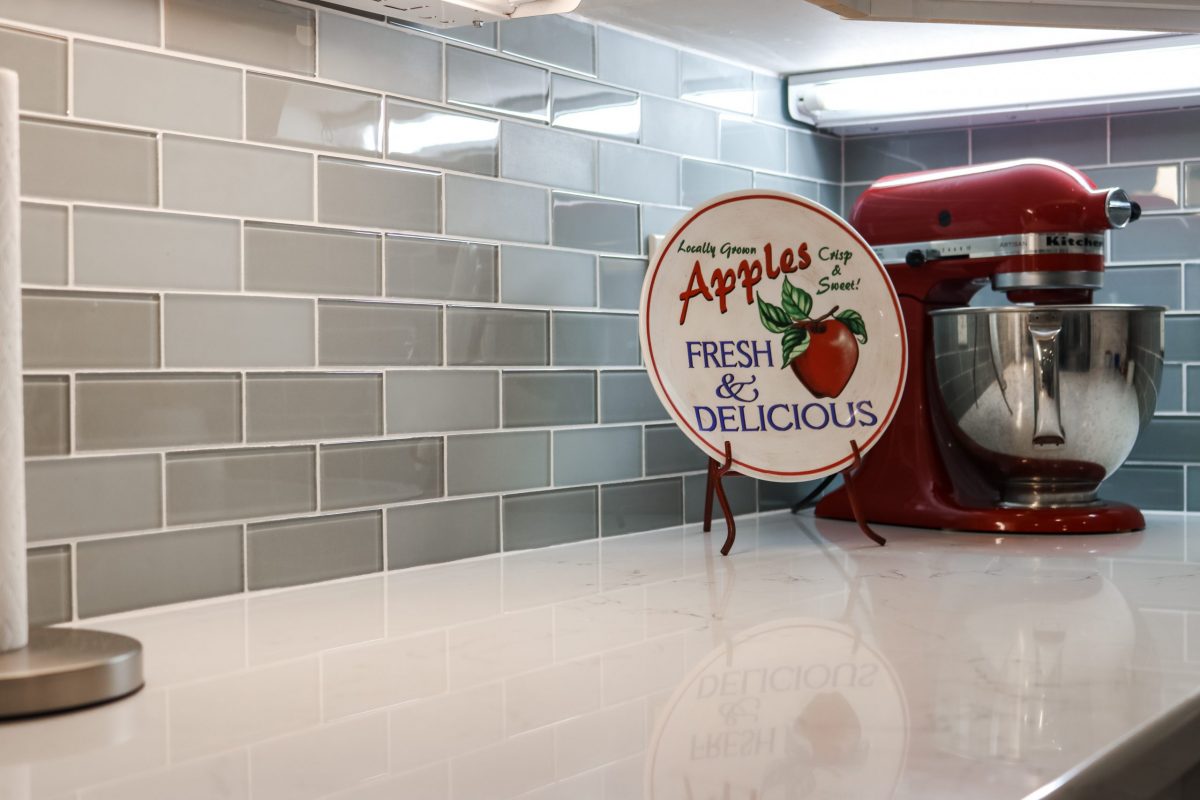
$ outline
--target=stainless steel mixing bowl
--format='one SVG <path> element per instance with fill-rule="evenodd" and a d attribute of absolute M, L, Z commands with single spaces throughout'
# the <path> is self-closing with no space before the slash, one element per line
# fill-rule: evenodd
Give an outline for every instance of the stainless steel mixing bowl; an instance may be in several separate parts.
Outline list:
<path fill-rule="evenodd" d="M 1165 308 L 1149 306 L 1079 305 L 957 308 L 931 312 L 935 373 L 941 408 L 960 444 L 999 489 L 1005 505 L 1028 507 L 1078 505 L 1095 502 L 1098 485 L 1126 460 L 1141 429 L 1153 415 L 1162 371 Z"/>

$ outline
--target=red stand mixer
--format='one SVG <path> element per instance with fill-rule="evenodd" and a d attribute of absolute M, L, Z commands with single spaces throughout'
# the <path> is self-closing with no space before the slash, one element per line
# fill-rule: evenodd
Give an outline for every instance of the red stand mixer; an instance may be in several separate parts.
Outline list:
<path fill-rule="evenodd" d="M 1129 505 L 1097 499 L 1097 488 L 1127 457 L 1140 430 L 1153 413 L 1162 366 L 1164 308 L 1092 305 L 1092 291 L 1102 286 L 1105 231 L 1137 220 L 1141 210 L 1121 189 L 1099 189 L 1082 173 L 1057 161 L 1023 160 L 886 177 L 876 182 L 857 199 L 850 220 L 882 260 L 901 300 L 910 351 L 906 386 L 894 422 L 863 461 L 855 480 L 862 515 L 873 523 L 990 532 L 1091 533 L 1140 530 L 1145 525 L 1141 511 Z M 816 507 L 818 517 L 854 518 L 844 487 L 825 497 Z M 966 308 L 973 295 L 988 283 L 1018 306 Z"/>

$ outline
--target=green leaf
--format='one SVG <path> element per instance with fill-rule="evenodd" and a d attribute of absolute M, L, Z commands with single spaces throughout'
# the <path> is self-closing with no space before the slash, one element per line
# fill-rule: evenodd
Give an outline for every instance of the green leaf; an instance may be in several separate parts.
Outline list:
<path fill-rule="evenodd" d="M 868 339 L 864 319 L 860 313 L 851 309 L 847 309 L 835 315 L 837 319 L 845 324 L 855 336 L 859 339 L 862 344 L 866 344 Z"/>
<path fill-rule="evenodd" d="M 783 335 L 781 348 L 783 355 L 783 368 L 788 367 L 793 359 L 804 353 L 808 348 L 810 340 L 807 329 L 791 328 Z"/>
<path fill-rule="evenodd" d="M 812 305 L 812 297 L 805 291 L 792 285 L 789 279 L 785 277 L 782 290 L 782 301 L 783 310 L 795 321 L 800 321 L 808 318 Z"/>
<path fill-rule="evenodd" d="M 757 302 L 760 320 L 765 328 L 772 333 L 783 333 L 790 329 L 791 321 L 786 312 L 782 309 L 763 300 L 761 295 L 757 295 Z"/>

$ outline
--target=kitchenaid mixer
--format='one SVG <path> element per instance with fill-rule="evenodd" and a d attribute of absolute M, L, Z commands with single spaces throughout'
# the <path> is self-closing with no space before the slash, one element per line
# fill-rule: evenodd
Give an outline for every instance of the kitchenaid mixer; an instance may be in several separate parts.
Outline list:
<path fill-rule="evenodd" d="M 1097 499 L 1096 488 L 1127 458 L 1139 431 L 1153 413 L 1162 366 L 1163 308 L 1091 304 L 1093 290 L 1102 287 L 1105 231 L 1135 222 L 1141 210 L 1121 189 L 1097 189 L 1083 173 L 1058 162 L 1031 159 L 886 177 L 872 184 L 857 200 L 850 220 L 883 262 L 900 298 L 910 350 L 905 390 L 894 421 L 856 474 L 861 513 L 873 523 L 994 532 L 1096 533 L 1138 530 L 1145 526 L 1141 512 L 1129 505 Z M 846 491 L 839 488 L 816 505 L 818 517 L 854 518 Z M 974 294 L 989 283 L 1016 305 L 994 308 L 965 308 Z"/>

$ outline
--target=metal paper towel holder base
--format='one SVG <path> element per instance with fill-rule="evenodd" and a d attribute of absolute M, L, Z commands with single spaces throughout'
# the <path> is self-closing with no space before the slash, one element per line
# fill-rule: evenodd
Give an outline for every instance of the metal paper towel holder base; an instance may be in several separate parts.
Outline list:
<path fill-rule="evenodd" d="M 0 720 L 40 715 L 76 709 L 118 699 L 134 693 L 144 685 L 141 643 L 124 635 L 84 629 L 40 627 L 31 629 L 27 647 L 0 653 Z"/>

